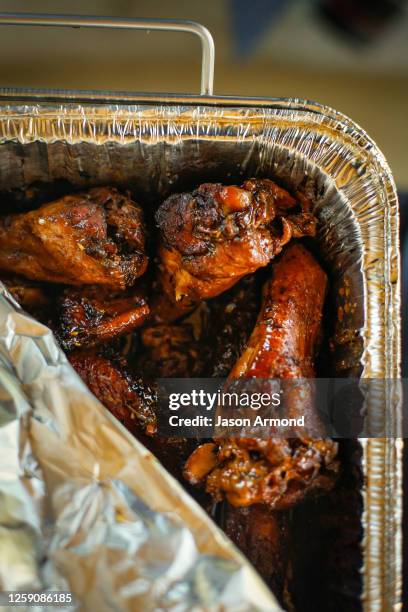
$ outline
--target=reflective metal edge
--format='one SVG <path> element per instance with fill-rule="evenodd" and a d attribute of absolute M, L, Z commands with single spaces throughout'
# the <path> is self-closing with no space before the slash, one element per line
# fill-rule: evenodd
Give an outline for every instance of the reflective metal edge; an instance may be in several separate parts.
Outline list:
<path fill-rule="evenodd" d="M 95 104 L 112 103 L 120 105 L 137 104 L 155 105 L 166 104 L 196 105 L 214 108 L 218 106 L 241 107 L 255 110 L 260 107 L 295 109 L 301 109 L 339 121 L 339 129 L 345 131 L 359 142 L 357 146 L 371 148 L 371 153 L 377 155 L 381 163 L 383 191 L 388 197 L 382 197 L 385 224 L 391 247 L 389 254 L 384 251 L 385 266 L 384 286 L 385 290 L 384 315 L 389 332 L 384 347 L 386 370 L 377 370 L 375 363 L 371 363 L 365 375 L 372 378 L 398 378 L 400 374 L 400 309 L 398 213 L 396 203 L 395 187 L 390 169 L 383 156 L 374 143 L 362 129 L 350 119 L 332 109 L 315 103 L 297 99 L 290 100 L 223 97 L 204 97 L 169 95 L 127 94 L 107 92 L 74 92 L 35 90 L 9 90 L 0 90 L 0 101 L 2 105 L 19 100 L 36 104 L 54 101 L 62 103 L 87 102 Z M 364 500 L 363 579 L 363 609 L 369 611 L 401 610 L 402 570 L 402 439 L 366 439 L 361 441 L 363 448 L 363 463 L 365 478 L 363 493 Z M 378 523 L 384 526 L 380 533 L 377 527 Z"/>

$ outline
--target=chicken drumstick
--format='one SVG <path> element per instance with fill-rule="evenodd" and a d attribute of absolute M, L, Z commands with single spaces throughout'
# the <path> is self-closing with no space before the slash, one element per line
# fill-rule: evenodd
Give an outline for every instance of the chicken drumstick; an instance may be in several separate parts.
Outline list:
<path fill-rule="evenodd" d="M 283 246 L 292 238 L 315 235 L 316 219 L 311 212 L 311 201 L 298 193 L 296 199 L 269 179 L 253 179 L 245 181 L 241 187 L 212 184 L 201 184 L 193 193 L 173 194 L 160 206 L 156 214 L 156 220 L 161 233 L 161 243 L 159 247 L 159 283 L 163 294 L 155 309 L 157 320 L 167 321 L 180 316 L 198 302 L 218 295 L 231 287 L 241 278 L 268 264 L 271 259 L 281 251 Z"/>
<path fill-rule="evenodd" d="M 336 460 L 337 444 L 331 440 L 318 437 L 323 431 L 313 403 L 313 395 L 307 382 L 298 389 L 295 384 L 287 395 L 285 404 L 288 418 L 295 418 L 304 413 L 309 433 L 296 432 L 296 437 L 288 439 L 272 436 L 265 440 L 254 438 L 226 438 L 200 446 L 192 453 L 185 466 L 185 478 L 193 484 L 205 479 L 207 491 L 218 501 L 224 497 L 234 506 L 249 506 L 253 504 L 263 503 L 274 509 L 284 509 L 292 506 L 313 490 L 331 488 L 338 465 Z M 301 379 L 314 377 L 313 364 L 320 328 L 327 281 L 325 273 L 309 252 L 299 244 L 292 244 L 273 267 L 273 277 L 264 287 L 263 302 L 257 323 L 246 348 L 230 374 L 229 380 L 240 378 L 279 379 Z"/>

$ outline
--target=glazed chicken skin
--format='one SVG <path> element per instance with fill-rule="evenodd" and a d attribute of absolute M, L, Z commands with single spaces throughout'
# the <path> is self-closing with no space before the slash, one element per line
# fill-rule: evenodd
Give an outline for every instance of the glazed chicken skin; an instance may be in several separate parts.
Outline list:
<path fill-rule="evenodd" d="M 331 440 L 322 438 L 323 429 L 313 403 L 313 389 L 306 381 L 289 386 L 289 391 L 284 395 L 285 417 L 296 418 L 304 414 L 308 435 L 301 431 L 292 431 L 290 438 L 272 436 L 264 440 L 255 437 L 225 438 L 198 447 L 187 461 L 184 472 L 187 480 L 193 484 L 205 480 L 206 489 L 217 501 L 225 497 L 233 506 L 246 506 L 262 503 L 273 509 L 289 509 L 312 491 L 331 488 L 339 465 L 336 460 L 337 444 Z M 311 254 L 298 243 L 288 247 L 273 268 L 273 277 L 264 287 L 262 307 L 255 328 L 243 353 L 230 374 L 229 381 L 244 378 L 297 380 L 314 376 L 313 363 L 319 337 L 327 280 L 324 272 Z"/>
<path fill-rule="evenodd" d="M 126 362 L 122 359 L 115 358 L 101 354 L 94 350 L 76 351 L 69 355 L 70 363 L 91 391 L 110 412 L 132 433 L 138 437 L 143 433 L 150 435 L 154 434 L 157 428 L 156 409 L 157 400 L 155 389 L 140 378 L 133 375 L 128 369 Z"/>
<path fill-rule="evenodd" d="M 155 309 L 156 319 L 166 321 L 179 317 L 198 302 L 216 296 L 230 288 L 241 278 L 268 264 L 292 238 L 315 235 L 316 219 L 311 212 L 311 202 L 299 193 L 295 199 L 284 189 L 267 179 L 246 180 L 241 187 L 216 184 L 202 184 L 193 192 L 172 195 L 160 206 L 156 214 L 156 221 L 160 231 L 161 241 L 159 248 L 159 284 L 163 293 Z"/>
<path fill-rule="evenodd" d="M 63 348 L 67 351 L 80 348 L 89 348 L 106 342 L 126 333 L 130 333 L 145 323 L 149 316 L 150 310 L 145 298 L 141 292 L 113 292 L 99 287 L 92 286 L 81 288 L 69 288 L 64 291 L 58 302 L 58 309 L 57 334 Z"/>
<path fill-rule="evenodd" d="M 123 289 L 134 284 L 136 278 L 143 274 L 147 266 L 147 258 L 144 251 L 145 239 L 141 208 L 114 188 L 100 187 L 81 193 L 66 196 L 30 212 L 9 215 L 0 219 L 0 270 L 19 274 L 30 279 L 72 285 L 101 285 L 116 289 Z"/>

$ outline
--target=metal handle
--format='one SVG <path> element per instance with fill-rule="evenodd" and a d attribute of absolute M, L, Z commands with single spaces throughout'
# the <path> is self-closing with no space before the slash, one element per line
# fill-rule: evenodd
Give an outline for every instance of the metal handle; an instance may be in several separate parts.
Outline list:
<path fill-rule="evenodd" d="M 196 22 L 184 20 L 152 19 L 154 20 L 96 16 L 59 15 L 45 14 L 7 13 L 0 13 L 0 25 L 23 26 L 34 26 L 86 28 L 98 28 L 142 30 L 179 31 L 193 34 L 200 37 L 202 52 L 201 87 L 201 95 L 213 95 L 215 50 L 212 36 L 207 28 Z"/>

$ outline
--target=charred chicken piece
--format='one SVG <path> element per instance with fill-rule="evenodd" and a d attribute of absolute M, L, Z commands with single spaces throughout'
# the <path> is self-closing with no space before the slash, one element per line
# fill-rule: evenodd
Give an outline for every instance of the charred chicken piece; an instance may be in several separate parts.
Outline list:
<path fill-rule="evenodd" d="M 171 195 L 160 207 L 156 214 L 156 220 L 161 233 L 159 252 L 160 285 L 163 293 L 155 309 L 156 319 L 164 321 L 174 319 L 186 312 L 197 302 L 216 296 L 230 288 L 241 278 L 268 264 L 293 237 L 314 236 L 316 228 L 316 219 L 311 212 L 311 202 L 301 195 L 296 199 L 269 179 L 253 179 L 245 181 L 242 187 L 207 184 L 200 185 L 194 192 Z"/>
<path fill-rule="evenodd" d="M 157 424 L 160 417 L 156 385 L 134 375 L 124 359 L 112 358 L 109 354 L 109 350 L 104 354 L 96 350 L 74 351 L 69 356 L 69 361 L 93 394 L 138 440 L 142 442 L 175 477 L 182 480 L 182 469 L 184 462 L 195 447 L 193 441 L 180 438 L 167 438 L 157 435 Z"/>
<path fill-rule="evenodd" d="M 192 325 L 187 323 L 171 326 L 160 326 L 148 328 L 142 332 L 143 355 L 133 368 L 125 360 L 111 357 L 111 348 L 75 351 L 69 355 L 70 362 L 92 392 L 129 431 L 139 439 L 176 478 L 183 482 L 182 471 L 184 463 L 196 446 L 194 441 L 181 438 L 168 438 L 157 434 L 157 427 L 161 417 L 157 385 L 153 381 L 157 378 L 169 376 L 179 377 L 197 375 L 199 362 L 197 345 L 192 332 Z M 134 375 L 134 371 L 138 371 L 138 376 Z M 164 417 L 168 418 L 167 411 Z"/>
<path fill-rule="evenodd" d="M 157 426 L 155 410 L 157 402 L 155 389 L 130 373 L 125 362 L 119 359 L 112 359 L 92 351 L 78 351 L 70 354 L 69 359 L 71 364 L 91 391 L 112 414 L 130 431 L 137 436 L 144 433 L 151 435 L 155 433 Z"/>
<path fill-rule="evenodd" d="M 205 478 L 207 490 L 217 501 L 225 496 L 233 506 L 249 506 L 253 504 L 263 503 L 274 509 L 283 509 L 291 507 L 313 490 L 331 488 L 339 465 L 336 460 L 337 444 L 329 439 L 319 438 L 323 431 L 313 400 L 313 391 L 306 380 L 305 384 L 294 385 L 285 396 L 286 417 L 297 418 L 303 414 L 308 425 L 308 437 L 301 431 L 292 431 L 293 438 L 273 437 L 265 440 L 249 437 L 223 439 L 208 443 L 194 452 L 185 465 L 185 476 L 190 483 L 194 484 Z M 287 248 L 280 260 L 273 267 L 273 277 L 264 287 L 263 302 L 257 323 L 246 348 L 230 374 L 230 380 L 241 378 L 277 379 L 301 379 L 314 376 L 313 362 L 318 341 L 327 282 L 326 275 L 311 254 L 298 243 Z M 202 456 L 206 457 L 207 472 L 202 465 Z"/>
<path fill-rule="evenodd" d="M 253 565 L 285 608 L 286 585 L 288 569 L 288 556 L 290 536 L 289 515 L 285 512 L 274 511 L 263 504 L 257 504 L 247 507 L 233 507 L 225 500 L 220 502 L 219 525 Z M 257 280 L 253 274 L 244 278 L 227 292 L 209 301 L 208 306 L 210 311 L 209 324 L 212 330 L 210 360 L 211 368 L 209 375 L 217 377 L 224 377 L 228 375 L 246 347 L 252 331 L 255 325 L 260 308 L 260 298 Z M 204 476 L 216 466 L 215 455 L 210 445 L 202 445 L 203 461 L 199 462 Z"/>
<path fill-rule="evenodd" d="M 143 274 L 147 265 L 147 258 L 144 251 L 145 240 L 141 208 L 114 188 L 101 187 L 73 195 L 68 195 L 30 212 L 6 216 L 0 219 L 0 270 L 20 274 L 30 279 L 73 285 L 93 284 L 108 286 L 117 289 L 123 289 L 134 284 L 136 278 Z"/>
<path fill-rule="evenodd" d="M 129 292 L 111 292 L 95 286 L 78 289 L 72 288 L 65 290 L 59 301 L 59 315 L 57 325 L 59 339 L 64 349 L 69 351 L 77 348 L 90 347 L 105 342 L 125 333 L 131 332 L 142 325 L 148 318 L 150 311 L 149 307 L 145 299 L 135 291 Z"/>

